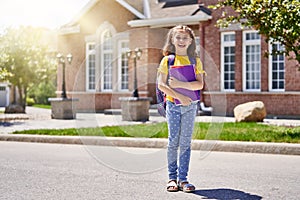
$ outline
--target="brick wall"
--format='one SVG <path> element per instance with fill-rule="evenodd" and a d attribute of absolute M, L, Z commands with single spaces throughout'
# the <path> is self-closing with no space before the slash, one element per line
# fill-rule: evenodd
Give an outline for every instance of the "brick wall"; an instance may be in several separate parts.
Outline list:
<path fill-rule="evenodd" d="M 162 57 L 162 49 L 169 29 L 159 28 L 144 28 L 132 29 L 127 24 L 128 21 L 135 19 L 135 16 L 114 1 L 108 0 L 103 0 L 87 13 L 83 17 L 80 21 L 81 32 L 73 34 L 63 35 L 59 36 L 59 51 L 65 54 L 72 53 L 74 58 L 71 65 L 66 64 L 66 78 L 68 95 L 79 99 L 78 106 L 78 110 L 94 110 L 98 111 L 110 108 L 120 108 L 120 104 L 119 97 L 127 96 L 131 96 L 133 89 L 133 81 L 129 81 L 129 92 L 115 92 L 111 93 L 95 92 L 85 92 L 86 75 L 85 68 L 85 36 L 95 34 L 98 27 L 106 21 L 112 24 L 118 33 L 129 31 L 130 49 L 141 48 L 143 51 L 141 59 L 137 61 L 138 81 L 139 92 L 140 96 L 146 96 L 154 98 L 152 103 L 156 103 L 155 88 L 156 74 L 158 65 Z M 207 106 L 213 106 L 216 113 L 225 113 L 228 115 L 233 115 L 233 109 L 236 105 L 250 101 L 259 100 L 263 101 L 266 105 L 268 114 L 277 115 L 289 115 L 300 116 L 300 108 L 299 104 L 300 94 L 300 83 L 299 78 L 300 72 L 298 71 L 294 61 L 286 60 L 285 84 L 286 92 L 268 92 L 268 59 L 263 57 L 264 52 L 269 47 L 262 38 L 261 47 L 262 56 L 261 73 L 261 92 L 251 93 L 247 92 L 243 92 L 243 71 L 242 60 L 243 56 L 242 47 L 242 30 L 236 30 L 236 50 L 235 81 L 235 92 L 227 93 L 221 91 L 220 56 L 221 50 L 220 44 L 221 32 L 219 28 L 215 27 L 216 22 L 223 10 L 217 10 L 212 13 L 213 20 L 201 23 L 197 26 L 192 26 L 197 36 L 200 36 L 201 52 L 201 58 L 205 69 L 208 75 L 205 78 L 205 87 L 202 98 Z M 133 80 L 133 60 L 129 61 L 129 80 Z M 57 90 L 61 91 L 61 69 L 59 66 L 58 71 L 58 86 Z M 219 0 L 200 0 L 206 6 Z M 225 8 L 228 12 L 232 12 L 232 9 Z"/>
<path fill-rule="evenodd" d="M 77 104 L 78 110 L 89 111 L 97 111 L 106 109 L 119 107 L 118 97 L 122 96 L 130 96 L 131 92 L 121 92 L 118 94 L 113 93 L 93 92 L 86 92 L 86 72 L 85 63 L 86 45 L 85 38 L 86 36 L 95 34 L 100 25 L 107 22 L 113 25 L 117 33 L 124 32 L 131 29 L 127 24 L 127 22 L 135 18 L 135 16 L 115 1 L 107 0 L 103 0 L 97 4 L 78 21 L 80 25 L 80 33 L 76 33 L 61 35 L 58 38 L 58 51 L 66 55 L 70 52 L 73 56 L 72 65 L 66 64 L 66 88 L 68 97 L 79 98 L 79 102 Z M 57 93 L 60 97 L 62 81 L 62 70 L 60 65 L 58 69 Z M 99 77 L 96 78 L 99 82 Z"/>
<path fill-rule="evenodd" d="M 264 102 L 268 115 L 285 116 L 295 116 L 300 118 L 300 80 L 299 78 L 300 72 L 296 66 L 296 62 L 286 58 L 285 63 L 285 92 L 273 92 L 269 91 L 269 67 L 268 58 L 264 57 L 264 53 L 268 50 L 268 45 L 263 36 L 261 40 L 261 92 L 243 92 L 243 55 L 242 48 L 243 32 L 240 30 L 234 30 L 236 38 L 235 69 L 235 92 L 223 92 L 220 88 L 220 63 L 220 48 L 221 30 L 215 26 L 217 19 L 221 16 L 222 10 L 217 10 L 212 13 L 213 19 L 208 22 L 201 23 L 199 30 L 200 34 L 205 34 L 204 37 L 199 37 L 204 41 L 201 41 L 202 47 L 206 50 L 202 54 L 202 59 L 208 75 L 205 79 L 205 90 L 203 93 L 202 98 L 207 106 L 213 106 L 215 113 L 233 115 L 233 110 L 235 106 L 242 103 L 259 100 Z M 199 0 L 200 3 L 204 3 L 205 6 L 216 3 L 219 0 Z M 233 14 L 233 11 L 229 8 L 223 8 L 229 13 Z"/>
<path fill-rule="evenodd" d="M 262 101 L 265 105 L 267 112 L 268 116 L 289 116 L 296 117 L 300 118 L 300 101 L 299 94 L 291 92 L 287 92 L 278 94 L 270 92 L 251 93 L 247 94 L 240 92 L 233 93 L 213 92 L 204 92 L 205 104 L 214 108 L 214 114 L 233 116 L 233 110 L 237 105 L 248 102 L 253 101 Z"/>

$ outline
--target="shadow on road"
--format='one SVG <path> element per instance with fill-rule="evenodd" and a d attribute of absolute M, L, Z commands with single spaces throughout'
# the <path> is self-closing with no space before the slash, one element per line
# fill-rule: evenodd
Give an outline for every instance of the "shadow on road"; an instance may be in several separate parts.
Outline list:
<path fill-rule="evenodd" d="M 0 127 L 8 127 L 17 126 L 21 126 L 25 123 L 23 122 L 19 122 L 15 121 L 13 122 L 0 122 Z"/>
<path fill-rule="evenodd" d="M 213 189 L 201 190 L 197 190 L 193 193 L 196 195 L 202 196 L 202 199 L 206 199 L 225 200 L 234 200 L 238 199 L 243 200 L 261 200 L 262 198 L 261 196 L 250 194 L 242 191 L 230 189 L 222 188 L 220 189 Z"/>

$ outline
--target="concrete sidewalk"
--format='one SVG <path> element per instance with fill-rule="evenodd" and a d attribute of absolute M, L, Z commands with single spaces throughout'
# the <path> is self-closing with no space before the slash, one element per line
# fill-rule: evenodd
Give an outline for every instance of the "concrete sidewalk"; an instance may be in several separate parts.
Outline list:
<path fill-rule="evenodd" d="M 117 146 L 139 147 L 158 148 L 165 148 L 167 145 L 167 139 L 135 138 L 123 138 L 101 137 L 66 136 L 20 135 L 9 134 L 16 131 L 35 129 L 56 129 L 73 128 L 96 127 L 120 125 L 143 124 L 143 122 L 134 122 L 122 121 L 121 115 L 117 114 L 105 115 L 107 114 L 89 113 L 78 113 L 76 119 L 72 120 L 59 120 L 51 119 L 51 110 L 27 107 L 27 114 L 21 116 L 19 115 L 10 115 L 10 120 L 4 120 L 7 119 L 4 114 L 0 114 L 0 141 L 7 141 L 34 142 L 52 143 L 73 144 Z M 248 152 L 253 153 L 287 154 L 292 155 L 300 155 L 300 144 L 272 143 L 248 142 L 234 142 L 216 141 L 194 140 L 191 147 L 195 150 L 208 151 Z M 284 126 L 300 126 L 300 120 L 272 119 L 265 119 L 263 123 Z M 230 117 L 225 117 L 197 116 L 195 121 L 202 122 L 234 122 L 234 118 Z M 150 115 L 150 119 L 147 123 L 156 123 L 165 121 L 165 118 L 155 115 Z"/>

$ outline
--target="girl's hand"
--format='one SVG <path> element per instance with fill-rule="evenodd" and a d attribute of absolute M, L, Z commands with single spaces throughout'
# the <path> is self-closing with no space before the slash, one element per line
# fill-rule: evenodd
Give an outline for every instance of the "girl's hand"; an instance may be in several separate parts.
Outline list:
<path fill-rule="evenodd" d="M 183 106 L 189 106 L 191 104 L 192 100 L 191 98 L 181 94 L 177 96 L 177 98 Z"/>
<path fill-rule="evenodd" d="M 170 87 L 173 88 L 178 88 L 182 87 L 182 85 L 183 83 L 175 78 L 174 77 L 170 77 L 168 81 L 170 82 L 168 82 Z"/>

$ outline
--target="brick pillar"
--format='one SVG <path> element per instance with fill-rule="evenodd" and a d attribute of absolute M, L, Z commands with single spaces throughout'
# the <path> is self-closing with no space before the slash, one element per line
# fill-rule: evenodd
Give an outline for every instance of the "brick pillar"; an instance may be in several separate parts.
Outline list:
<path fill-rule="evenodd" d="M 238 91 L 242 91 L 243 89 L 243 81 L 242 77 L 243 67 L 242 68 L 243 64 L 243 44 L 242 31 L 236 31 L 236 43 L 235 48 L 236 50 L 235 55 L 236 59 L 235 64 L 235 90 Z"/>
<path fill-rule="evenodd" d="M 265 54 L 268 49 L 268 43 L 266 42 L 265 41 L 266 38 L 262 36 L 261 39 L 261 91 L 268 91 L 268 79 L 269 62 L 268 57 L 265 57 Z"/>

